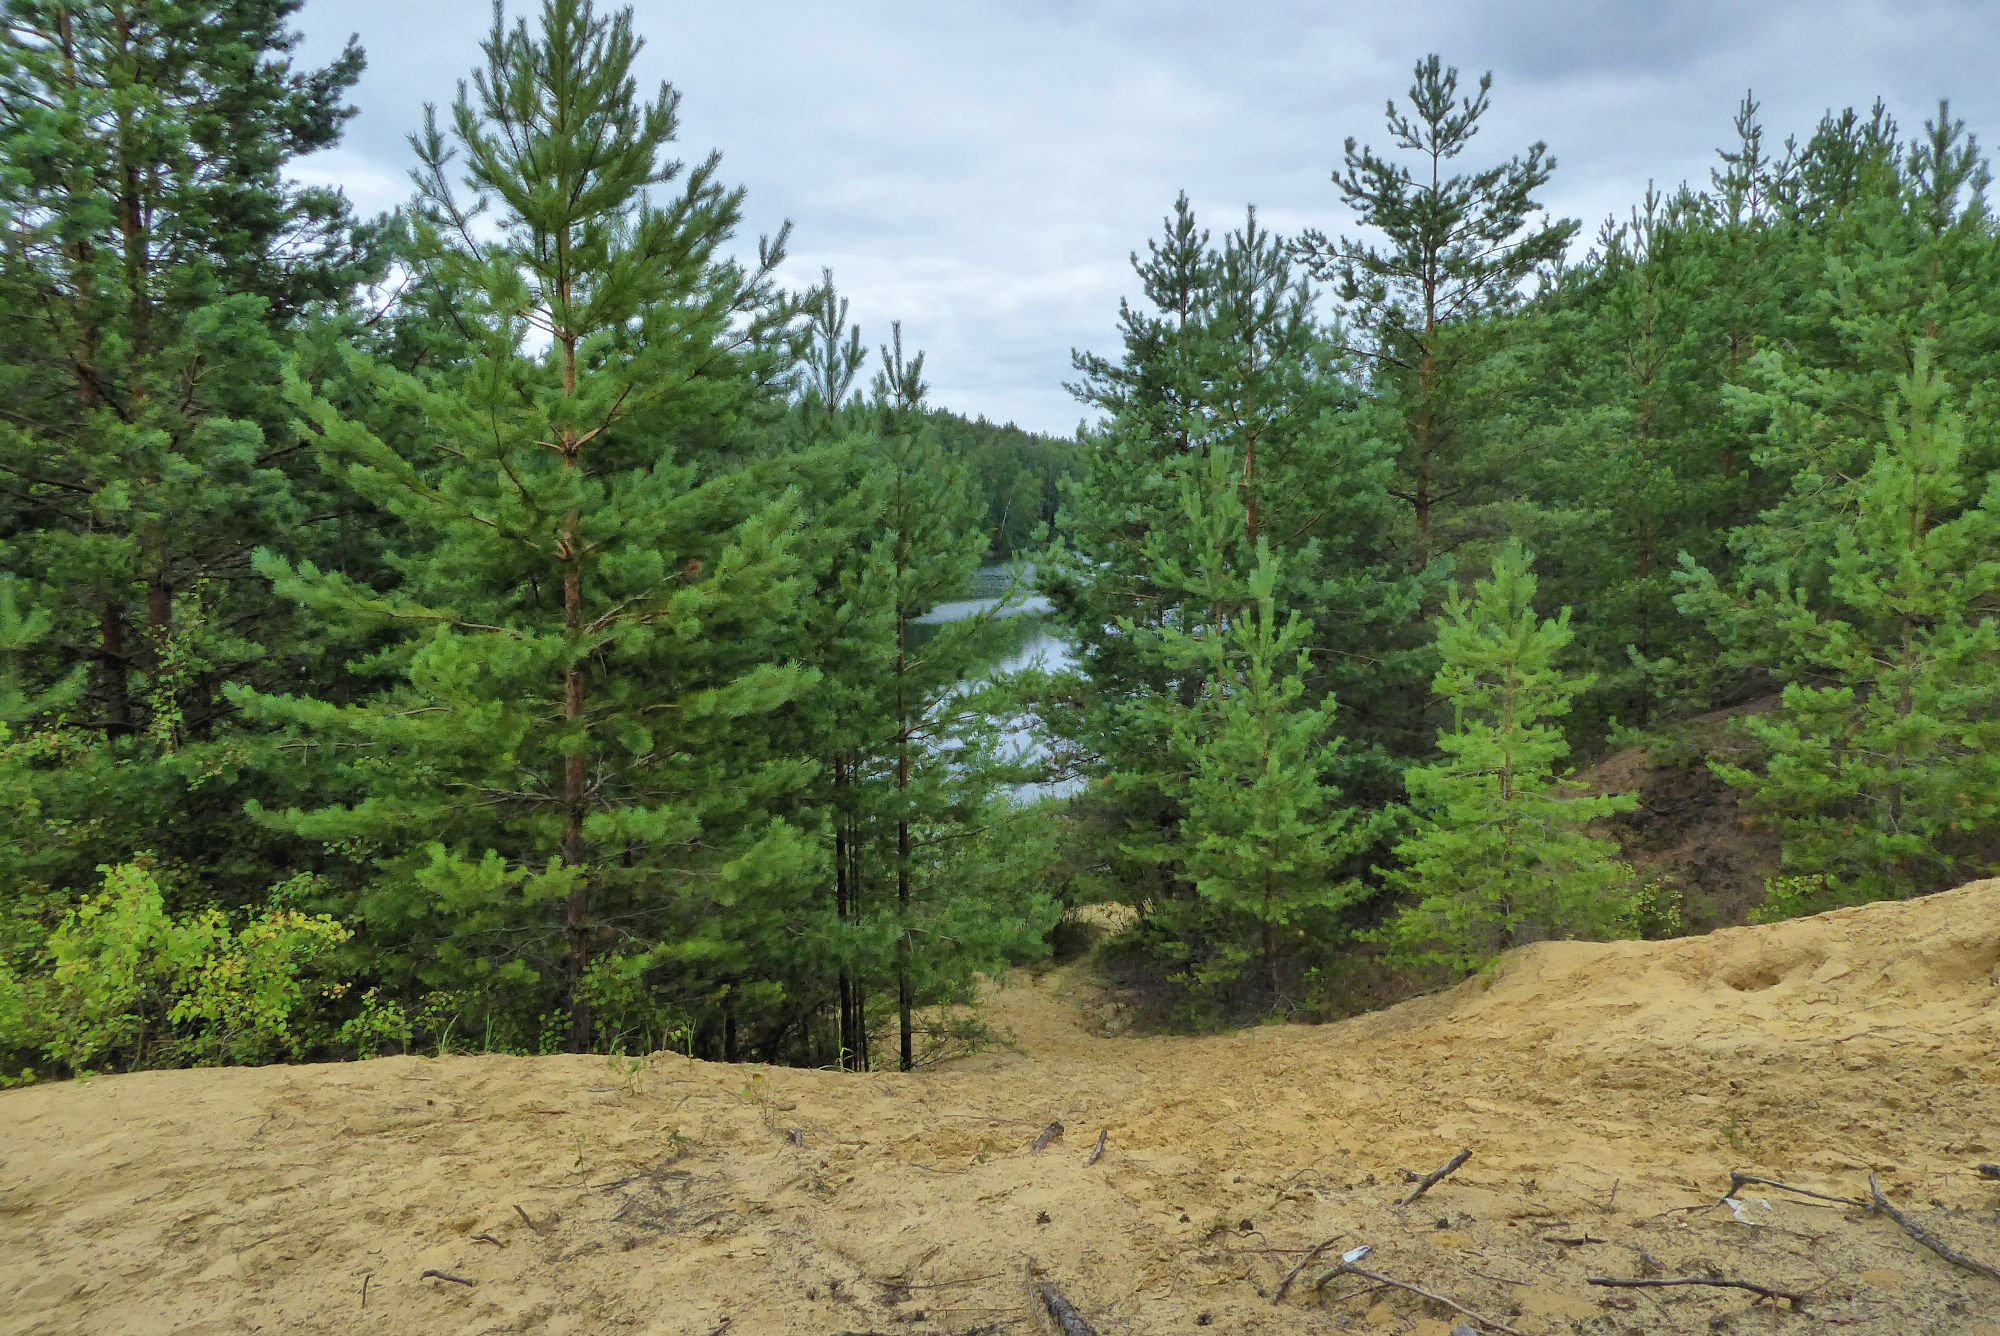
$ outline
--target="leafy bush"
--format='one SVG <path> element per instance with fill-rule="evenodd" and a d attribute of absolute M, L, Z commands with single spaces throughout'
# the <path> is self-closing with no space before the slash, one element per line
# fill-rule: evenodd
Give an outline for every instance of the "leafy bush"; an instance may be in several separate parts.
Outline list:
<path fill-rule="evenodd" d="M 220 909 L 208 908 L 178 919 L 168 914 L 160 882 L 146 860 L 103 867 L 102 889 L 71 908 L 22 968 L 0 967 L 0 1050 L 22 1055 L 35 1068 L 58 1072 L 260 1062 L 299 1057 L 337 1044 L 351 1051 L 378 1052 L 407 1043 L 409 1028 L 398 1007 L 373 992 L 364 995 L 359 1014 L 336 1026 L 334 1016 L 351 985 L 339 977 L 339 951 L 353 933 L 331 916 L 307 914 L 288 903 L 310 892 L 310 878 L 298 877 L 274 889 L 269 904 L 236 926 Z"/>
<path fill-rule="evenodd" d="M 1825 875 L 1787 875 L 1766 879 L 1764 902 L 1750 912 L 1750 921 L 1755 924 L 1770 924 L 1868 902 L 1872 897 L 1844 886 L 1835 878 Z"/>

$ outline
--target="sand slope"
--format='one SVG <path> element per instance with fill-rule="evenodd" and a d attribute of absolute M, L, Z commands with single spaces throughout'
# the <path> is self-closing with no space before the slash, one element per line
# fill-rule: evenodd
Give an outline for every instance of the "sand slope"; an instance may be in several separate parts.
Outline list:
<path fill-rule="evenodd" d="M 1945 1264 L 1881 1219 L 1754 1193 L 1738 1213 L 1714 1204 L 1736 1168 L 1839 1194 L 1864 1194 L 1870 1170 L 1893 1199 L 1966 1251 L 2000 1264 L 2000 1188 L 1972 1171 L 2000 1154 L 2000 881 L 1942 895 L 1664 944 L 1547 944 L 1515 953 L 1487 978 L 1353 1022 L 1199 1038 L 1101 1038 L 1089 1030 L 1095 991 L 1073 966 L 995 990 L 988 1017 L 1017 1041 L 937 1073 L 864 1077 L 652 1059 L 405 1058 L 339 1066 L 139 1074 L 0 1094 L 0 1329 L 10 1332 L 635 1332 L 682 1335 L 1033 1332 L 1023 1268 L 1033 1258 L 1105 1332 L 1448 1332 L 1450 1313 L 1421 1299 L 1344 1279 L 1315 1292 L 1315 1267 L 1278 1307 L 1268 1297 L 1310 1244 L 1373 1245 L 1368 1266 L 1434 1290 L 1522 1332 L 1822 1331 L 2000 1334 L 2000 1285 Z M 1584 1278 L 1722 1274 L 1811 1292 L 1805 1312 L 1775 1314 L 1728 1290 L 1609 1291 Z M 1466 1146 L 1472 1161 L 1407 1211 L 1401 1169 L 1430 1170 Z M 1028 1147 L 1052 1119 L 1069 1131 L 1039 1156 Z M 1100 1129 L 1110 1133 L 1102 1161 L 1085 1166 Z"/>

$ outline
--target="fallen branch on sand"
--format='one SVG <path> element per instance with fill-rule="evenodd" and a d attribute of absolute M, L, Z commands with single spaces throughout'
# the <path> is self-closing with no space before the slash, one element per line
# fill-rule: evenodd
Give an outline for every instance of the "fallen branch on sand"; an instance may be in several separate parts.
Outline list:
<path fill-rule="evenodd" d="M 1272 1304 L 1281 1304 L 1298 1276 L 1312 1264 L 1323 1252 L 1337 1242 L 1340 1235 L 1324 1241 L 1310 1249 L 1284 1278 L 1272 1298 Z"/>
<path fill-rule="evenodd" d="M 1058 1286 L 1051 1282 L 1039 1282 L 1035 1280 L 1032 1262 L 1029 1267 L 1029 1280 L 1031 1291 L 1056 1327 L 1061 1336 L 1098 1336 L 1094 1329 L 1062 1294 Z"/>
<path fill-rule="evenodd" d="M 435 1269 L 427 1269 L 420 1274 L 420 1279 L 434 1278 L 466 1287 L 476 1287 L 475 1281 L 454 1275 Z"/>
<path fill-rule="evenodd" d="M 1856 1199 L 1831 1195 L 1799 1187 L 1778 1181 L 1737 1171 L 1732 1171 L 1730 1188 L 1716 1204 L 1718 1206 L 1735 1197 L 1744 1186 L 1763 1186 L 1833 1204 L 1851 1207 L 1866 1207 L 1868 1203 Z"/>
<path fill-rule="evenodd" d="M 1883 1196 L 1871 1172 L 1869 1181 L 1873 1202 L 1867 1209 L 1873 1214 L 1886 1214 L 1915 1240 L 1948 1262 L 2000 1282 L 2000 1269 L 1957 1252 L 1914 1223 Z"/>
<path fill-rule="evenodd" d="M 1093 1167 L 1104 1153 L 1108 1139 L 1108 1129 L 1101 1130 L 1095 1146 L 1086 1163 L 1086 1167 Z"/>
<path fill-rule="evenodd" d="M 1405 1208 L 1420 1198 L 1439 1182 L 1454 1172 L 1469 1160 L 1472 1151 L 1468 1148 L 1462 1150 L 1443 1166 L 1421 1180 L 1413 1191 L 1397 1205 Z"/>
<path fill-rule="evenodd" d="M 1746 1290 L 1771 1301 L 1786 1300 L 1795 1310 L 1806 1301 L 1806 1295 L 1734 1279 L 1696 1277 L 1627 1279 L 1604 1277 L 1587 1277 L 1587 1283 L 1594 1286 L 1617 1288 L 1662 1288 L 1692 1286 L 1728 1288 Z"/>
<path fill-rule="evenodd" d="M 1377 1285 L 1403 1290 L 1443 1306 L 1469 1319 L 1475 1323 L 1510 1336 L 1524 1336 L 1520 1331 L 1496 1320 L 1477 1313 L 1441 1295 L 1389 1277 L 1363 1269 L 1351 1263 L 1344 1262 L 1320 1278 L 1315 1284 L 1315 1291 L 1320 1290 L 1333 1280 L 1344 1275 L 1353 1275 L 1373 1282 Z"/>

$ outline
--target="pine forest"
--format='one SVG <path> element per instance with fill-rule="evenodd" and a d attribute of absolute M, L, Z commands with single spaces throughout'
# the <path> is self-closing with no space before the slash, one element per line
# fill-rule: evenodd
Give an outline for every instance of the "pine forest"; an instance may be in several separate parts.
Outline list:
<path fill-rule="evenodd" d="M 293 169 L 343 139 L 365 55 L 302 58 L 295 0 L 0 0 L 0 1063 L 6 1084 L 138 1069 L 449 1054 L 649 1053 L 856 1071 L 921 1068 L 990 1041 L 976 1006 L 983 978 L 1090 950 L 1157 1029 L 1332 1020 L 1454 983 L 1535 941 L 1652 938 L 1924 895 L 2000 873 L 2000 241 L 1986 156 L 1949 104 L 1908 125 L 1879 105 L 1767 126 L 1755 95 L 1712 113 L 1729 132 L 1707 178 L 1652 190 L 1600 225 L 1547 211 L 1556 153 L 1492 129 L 1507 86 L 1427 54 L 1343 146 L 1305 145 L 1335 224 L 1281 236 L 1253 206 L 1215 218 L 1174 197 L 1132 251 L 1114 340 L 1071 354 L 1078 432 L 1062 438 L 957 412 L 933 397 L 917 311 L 858 311 L 833 272 L 792 263 L 790 225 L 755 236 L 722 157 L 683 135 L 681 94 L 636 73 L 655 14 L 581 0 L 496 5 L 479 61 L 407 131 L 408 202 L 373 218 Z M 1679 804 L 1752 853 L 1725 873 L 1655 857 Z"/>

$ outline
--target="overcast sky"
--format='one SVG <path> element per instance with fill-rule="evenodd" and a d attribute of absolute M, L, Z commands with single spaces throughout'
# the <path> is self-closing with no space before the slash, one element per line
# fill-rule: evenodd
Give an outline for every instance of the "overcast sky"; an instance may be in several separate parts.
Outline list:
<path fill-rule="evenodd" d="M 1493 70 L 1493 108 L 1465 162 L 1479 167 L 1545 139 L 1559 164 L 1543 202 L 1593 231 L 1607 214 L 1624 214 L 1652 181 L 1705 180 L 1745 89 L 1755 88 L 1772 140 L 1809 133 L 1822 111 L 1883 100 L 1913 130 L 1945 95 L 1983 143 L 2000 131 L 2000 0 L 1404 0 L 1400 3 L 1149 0 L 739 0 L 729 3 L 636 0 L 642 76 L 680 89 L 684 156 L 722 150 L 725 180 L 748 189 L 747 245 L 788 217 L 795 225 L 788 283 L 803 288 L 829 265 L 872 347 L 901 318 L 907 344 L 925 349 L 934 403 L 1044 431 L 1070 432 L 1083 411 L 1063 389 L 1073 347 L 1115 353 L 1117 300 L 1136 288 L 1128 265 L 1182 189 L 1218 237 L 1252 204 L 1276 231 L 1348 226 L 1329 178 L 1349 134 L 1385 149 L 1384 101 L 1403 96 L 1415 61 L 1434 49 L 1470 83 Z M 448 105 L 490 22 L 489 0 L 308 0 L 300 18 L 307 60 L 324 61 L 354 32 L 369 56 L 346 144 L 303 165 L 301 176 L 340 183 L 363 211 L 391 208 L 407 197 L 408 144 L 426 100 Z M 540 6 L 509 0 L 509 18 Z"/>

